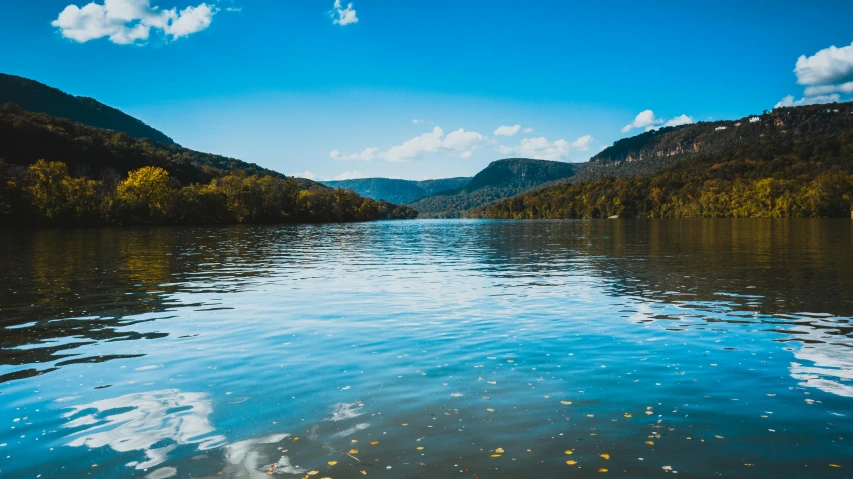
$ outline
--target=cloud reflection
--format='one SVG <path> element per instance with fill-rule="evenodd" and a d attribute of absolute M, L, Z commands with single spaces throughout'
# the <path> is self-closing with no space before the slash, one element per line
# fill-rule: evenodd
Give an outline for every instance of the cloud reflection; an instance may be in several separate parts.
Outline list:
<path fill-rule="evenodd" d="M 212 409 L 208 397 L 203 393 L 183 392 L 176 389 L 167 389 L 157 391 L 136 393 L 76 406 L 62 416 L 70 419 L 63 428 L 85 428 L 72 434 L 67 446 L 95 448 L 107 446 L 118 452 L 143 451 L 146 460 L 127 464 L 138 469 L 148 469 L 166 461 L 168 453 L 180 445 L 197 444 L 198 450 L 206 450 L 223 445 L 226 438 L 222 435 L 212 435 L 215 431 L 209 420 Z"/>

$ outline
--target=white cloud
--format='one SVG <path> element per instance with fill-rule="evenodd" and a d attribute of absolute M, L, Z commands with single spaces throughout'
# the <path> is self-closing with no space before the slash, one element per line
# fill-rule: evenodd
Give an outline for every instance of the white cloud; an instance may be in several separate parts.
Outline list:
<path fill-rule="evenodd" d="M 646 110 L 638 113 L 633 122 L 623 127 L 621 131 L 625 133 L 635 128 L 652 128 L 656 125 L 662 124 L 663 120 L 657 118 L 652 110 Z"/>
<path fill-rule="evenodd" d="M 361 172 L 355 171 L 345 171 L 340 174 L 333 177 L 332 180 L 338 181 L 343 180 L 348 180 L 352 179 L 363 178 L 367 176 Z"/>
<path fill-rule="evenodd" d="M 358 23 L 359 20 L 351 2 L 347 4 L 346 8 L 342 8 L 341 0 L 335 0 L 333 8 L 329 13 L 333 20 L 333 24 L 344 26 L 351 24 Z"/>
<path fill-rule="evenodd" d="M 571 148 L 577 149 L 581 151 L 589 151 L 591 143 L 595 139 L 590 135 L 586 135 L 581 137 L 580 137 L 574 141 L 570 144 Z"/>
<path fill-rule="evenodd" d="M 512 126 L 503 125 L 494 130 L 494 135 L 499 136 L 512 136 L 516 134 L 522 128 L 517 124 Z"/>
<path fill-rule="evenodd" d="M 317 175 L 310 171 L 306 170 L 305 172 L 299 173 L 294 173 L 289 176 L 300 178 L 305 178 L 311 180 L 316 180 L 318 179 Z"/>
<path fill-rule="evenodd" d="M 807 87 L 804 91 L 804 95 L 807 97 L 824 95 L 834 93 L 841 93 L 846 94 L 853 93 L 853 81 L 852 81 L 834 85 L 823 85 Z"/>
<path fill-rule="evenodd" d="M 796 101 L 792 95 L 788 95 L 776 104 L 774 108 L 837 102 L 841 101 L 841 94 L 847 95 L 853 93 L 853 44 L 839 48 L 833 46 L 820 50 L 811 56 L 801 55 L 797 60 L 794 70 L 798 84 L 806 86 L 803 97 Z"/>
<path fill-rule="evenodd" d="M 360 153 L 345 155 L 334 149 L 330 154 L 330 158 L 338 160 L 354 160 L 371 161 L 377 159 L 381 159 L 391 162 L 404 162 L 420 158 L 427 153 L 436 153 L 457 154 L 462 158 L 469 158 L 473 152 L 485 143 L 487 138 L 478 132 L 466 131 L 462 128 L 445 135 L 441 127 L 435 126 L 433 130 L 410 139 L 399 145 L 393 146 L 386 151 L 381 152 L 376 148 L 368 148 Z"/>
<path fill-rule="evenodd" d="M 569 143 L 563 139 L 557 140 L 552 143 L 548 141 L 545 137 L 538 137 L 536 138 L 525 138 L 521 139 L 519 145 L 514 147 L 500 146 L 499 151 L 506 155 L 513 155 L 517 157 L 531 158 L 549 160 L 561 160 L 567 158 L 571 147 Z"/>
<path fill-rule="evenodd" d="M 686 114 L 683 114 L 679 116 L 669 120 L 665 122 L 663 126 L 666 127 L 685 125 L 694 123 L 694 119 Z"/>
<path fill-rule="evenodd" d="M 414 124 L 431 124 L 434 122 L 431 120 L 417 119 L 413 119 L 412 122 Z"/>
<path fill-rule="evenodd" d="M 378 148 L 368 147 L 360 153 L 356 153 L 348 155 L 344 155 L 336 150 L 330 151 L 330 158 L 336 160 L 348 161 L 352 160 L 367 161 L 372 161 L 378 157 Z"/>
<path fill-rule="evenodd" d="M 51 24 L 58 29 L 64 37 L 81 43 L 105 37 L 115 44 L 131 44 L 145 42 L 149 37 L 152 29 L 162 31 L 164 35 L 174 40 L 206 29 L 211 23 L 213 17 L 219 10 L 213 5 L 202 3 L 194 7 L 190 6 L 179 11 L 175 8 L 166 10 L 150 5 L 150 0 L 104 0 L 103 5 L 92 2 L 80 8 L 75 5 L 68 5 Z"/>
<path fill-rule="evenodd" d="M 528 134 L 531 133 L 535 130 L 531 127 L 527 127 L 522 130 L 524 134 Z"/>
<path fill-rule="evenodd" d="M 443 132 L 441 128 L 437 126 L 429 133 L 425 133 L 406 141 L 400 145 L 394 146 L 384 153 L 383 156 L 387 161 L 396 162 L 404 162 L 421 157 L 424 153 L 435 152 L 441 150 Z"/>
<path fill-rule="evenodd" d="M 822 95 L 811 97 L 804 97 L 796 101 L 792 95 L 788 95 L 775 105 L 774 108 L 808 105 L 829 103 L 840 102 L 840 95 L 836 94 L 826 95 Z"/>
<path fill-rule="evenodd" d="M 853 81 L 853 44 L 840 48 L 833 46 L 821 50 L 809 57 L 802 55 L 798 58 L 794 71 L 797 77 L 797 83 L 803 85 L 828 85 Z"/>

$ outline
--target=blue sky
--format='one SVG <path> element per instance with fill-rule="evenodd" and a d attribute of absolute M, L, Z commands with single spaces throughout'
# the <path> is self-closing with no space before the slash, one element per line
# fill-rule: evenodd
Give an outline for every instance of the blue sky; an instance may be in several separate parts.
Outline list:
<path fill-rule="evenodd" d="M 678 122 L 736 118 L 770 109 L 781 102 L 847 100 L 853 90 L 853 2 L 716 1 L 712 2 L 555 2 L 358 0 L 335 7 L 334 0 L 96 0 L 92 6 L 79 0 L 12 1 L 0 5 L 0 71 L 29 77 L 76 95 L 90 96 L 137 117 L 190 148 L 232 156 L 289 174 L 299 173 L 318 178 L 382 176 L 416 179 L 472 175 L 493 160 L 513 155 L 582 162 L 613 141 L 671 121 Z"/>

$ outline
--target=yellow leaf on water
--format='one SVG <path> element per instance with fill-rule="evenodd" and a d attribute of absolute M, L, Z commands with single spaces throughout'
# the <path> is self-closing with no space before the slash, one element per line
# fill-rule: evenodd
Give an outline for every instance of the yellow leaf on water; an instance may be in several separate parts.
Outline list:
<path fill-rule="evenodd" d="M 415 449 L 420 450 L 424 450 L 424 446 L 419 446 Z"/>
<path fill-rule="evenodd" d="M 358 452 L 358 450 L 356 449 L 351 449 L 349 452 L 349 454 L 357 454 Z"/>
<path fill-rule="evenodd" d="M 379 443 L 379 441 L 371 441 L 370 444 L 373 445 L 378 445 Z"/>
<path fill-rule="evenodd" d="M 363 475 L 365 475 L 368 473 L 364 470 L 362 470 L 359 472 Z"/>
<path fill-rule="evenodd" d="M 495 449 L 495 453 L 499 454 L 503 454 L 505 452 L 504 449 L 499 447 Z"/>
<path fill-rule="evenodd" d="M 632 416 L 633 415 L 629 413 L 625 413 L 624 416 L 626 418 L 631 418 Z"/>
<path fill-rule="evenodd" d="M 566 461 L 566 464 L 570 465 L 574 465 L 577 464 L 577 461 L 573 460 L 570 460 Z"/>
<path fill-rule="evenodd" d="M 506 361 L 509 363 L 513 363 L 514 361 L 515 360 L 510 360 L 512 359 Z"/>
<path fill-rule="evenodd" d="M 571 405 L 572 403 L 571 401 L 567 401 L 563 400 L 562 399 L 561 404 L 567 405 Z"/>
<path fill-rule="evenodd" d="M 358 441 L 359 440 L 352 439 L 351 442 L 353 443 L 357 443 Z"/>
<path fill-rule="evenodd" d="M 716 435 L 714 436 L 718 439 L 724 439 L 724 437 L 720 435 Z"/>
<path fill-rule="evenodd" d="M 328 461 L 328 465 L 331 466 L 333 466 L 337 464 L 337 461 Z"/>
<path fill-rule="evenodd" d="M 319 474 L 319 471 L 313 470 L 315 471 L 311 471 L 307 472 L 307 475 L 311 476 Z"/>
<path fill-rule="evenodd" d="M 587 414 L 586 416 L 591 418 L 594 417 L 594 414 Z"/>
<path fill-rule="evenodd" d="M 604 473 L 608 472 L 608 469 L 604 468 L 600 468 L 597 472 Z"/>
<path fill-rule="evenodd" d="M 572 450 L 566 450 L 565 453 L 566 455 L 570 455 L 574 453 L 573 452 Z"/>
<path fill-rule="evenodd" d="M 487 411 L 490 412 L 494 412 L 494 409 L 492 408 L 487 408 Z"/>
<path fill-rule="evenodd" d="M 654 445 L 654 441 L 646 441 L 645 444 L 650 445 Z"/>
<path fill-rule="evenodd" d="M 608 460 L 610 459 L 610 455 L 606 453 L 602 454 L 599 456 L 605 459 Z"/>
<path fill-rule="evenodd" d="M 835 464 L 829 464 L 830 467 L 839 468 L 842 466 Z"/>
<path fill-rule="evenodd" d="M 297 441 L 301 438 L 297 437 L 293 437 L 295 438 L 292 440 Z"/>
<path fill-rule="evenodd" d="M 489 457 L 496 458 L 501 457 L 501 454 L 493 454 Z"/>
<path fill-rule="evenodd" d="M 403 423 L 402 426 L 408 426 L 408 423 Z"/>

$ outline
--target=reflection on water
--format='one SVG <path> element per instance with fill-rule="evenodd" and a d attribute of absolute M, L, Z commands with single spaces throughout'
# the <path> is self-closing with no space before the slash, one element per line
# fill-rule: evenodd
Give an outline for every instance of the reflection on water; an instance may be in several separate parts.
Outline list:
<path fill-rule="evenodd" d="M 199 393 L 187 393 L 172 389 L 131 394 L 76 406 L 61 416 L 70 420 L 62 426 L 76 430 L 67 437 L 71 440 L 65 445 L 73 447 L 97 448 L 107 446 L 118 452 L 140 451 L 144 453 L 146 460 L 130 462 L 126 465 L 139 469 L 147 469 L 165 462 L 170 451 L 183 444 L 196 444 L 201 451 L 223 445 L 224 435 L 211 435 L 215 430 L 208 419 L 212 410 L 206 395 Z"/>
<path fill-rule="evenodd" d="M 846 477 L 851 467 L 848 441 L 853 437 L 853 231 L 850 220 L 682 220 L 678 221 L 425 221 L 309 226 L 58 230 L 0 233 L 0 332 L 0 471 L 13 477 L 291 477 L 336 477 L 461 477 L 600 476 L 599 469 L 639 478 L 668 471 L 697 476 L 771 477 Z"/>

